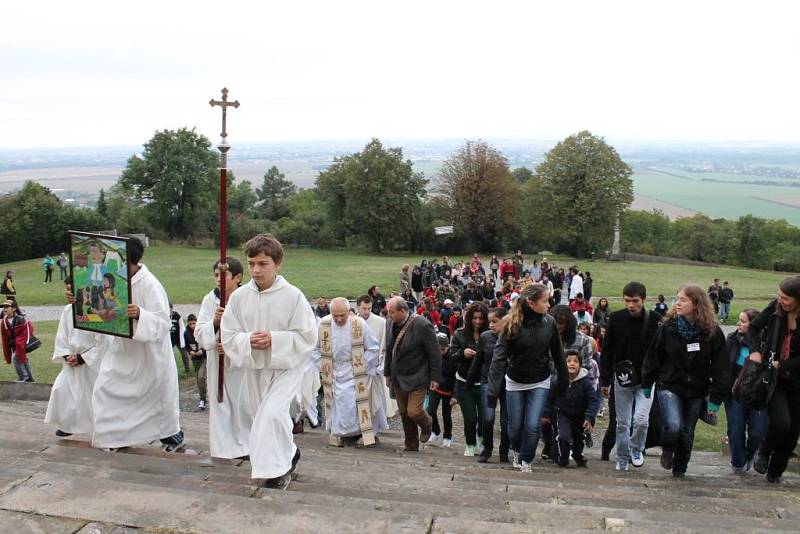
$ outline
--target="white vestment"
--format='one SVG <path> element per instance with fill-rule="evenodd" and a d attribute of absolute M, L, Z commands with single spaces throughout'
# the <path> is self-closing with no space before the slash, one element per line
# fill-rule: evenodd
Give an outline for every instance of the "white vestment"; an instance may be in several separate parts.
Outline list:
<path fill-rule="evenodd" d="M 195 330 L 195 338 L 199 346 L 206 351 L 209 422 L 209 449 L 211 457 L 234 459 L 250 454 L 250 433 L 259 404 L 258 385 L 253 371 L 245 368 L 232 368 L 227 364 L 224 369 L 223 398 L 221 403 L 217 402 L 218 386 L 219 356 L 217 350 L 217 337 L 214 327 L 213 320 L 219 299 L 213 290 L 203 298 Z"/>
<path fill-rule="evenodd" d="M 378 340 L 380 344 L 380 355 L 381 367 L 383 367 L 385 360 L 386 345 L 385 340 L 385 326 L 386 320 L 382 317 L 371 313 L 366 322 L 370 330 Z M 391 398 L 389 389 L 384 380 L 384 393 L 386 417 L 392 417 L 396 414 L 398 409 L 396 401 Z"/>
<path fill-rule="evenodd" d="M 294 421 L 299 421 L 303 416 L 307 416 L 312 426 L 317 426 L 319 423 L 319 416 L 317 404 L 317 398 L 321 383 L 319 371 L 314 363 L 313 359 L 309 358 L 306 363 L 301 388 L 295 397 L 290 408 L 290 415 Z"/>
<path fill-rule="evenodd" d="M 572 300 L 576 298 L 578 293 L 583 293 L 583 280 L 579 273 L 573 276 L 570 284 L 568 300 Z"/>
<path fill-rule="evenodd" d="M 131 302 L 140 307 L 140 318 L 133 322 L 133 339 L 105 335 L 107 344 L 95 385 L 92 403 L 95 416 L 94 447 L 115 448 L 147 443 L 177 434 L 180 430 L 179 415 L 178 374 L 170 338 L 171 323 L 168 298 L 162 285 L 145 265 L 141 264 L 139 270 L 131 279 Z"/>
<path fill-rule="evenodd" d="M 94 417 L 92 407 L 92 395 L 102 357 L 95 346 L 97 338 L 106 337 L 73 328 L 72 305 L 68 304 L 63 309 L 56 333 L 54 351 L 52 357 L 53 362 L 61 364 L 62 370 L 54 381 L 44 421 L 48 423 L 55 423 L 61 431 L 73 434 L 91 434 L 94 426 Z M 71 367 L 65 362 L 64 357 L 73 354 L 80 354 L 85 363 L 76 367 Z"/>
<path fill-rule="evenodd" d="M 226 307 L 221 324 L 221 336 L 226 358 L 233 367 L 241 367 L 253 370 L 258 386 L 259 407 L 252 426 L 250 444 L 251 477 L 255 479 L 271 479 L 284 475 L 289 471 L 296 448 L 293 442 L 290 406 L 301 386 L 306 362 L 317 341 L 317 328 L 314 314 L 302 292 L 278 276 L 270 288 L 261 291 L 253 280 L 233 293 Z M 265 350 L 252 349 L 249 338 L 253 332 L 269 332 L 271 336 L 271 347 Z"/>
<path fill-rule="evenodd" d="M 383 376 L 383 363 L 380 358 L 380 343 L 370 328 L 363 328 L 367 323 L 361 317 L 349 316 L 346 324 L 340 327 L 331 319 L 331 330 L 333 361 L 333 396 L 331 414 L 326 414 L 326 427 L 334 436 L 341 437 L 357 436 L 361 434 L 357 409 L 356 383 L 353 371 L 353 364 L 351 330 L 351 321 L 361 321 L 363 330 L 364 360 L 370 384 L 368 388 L 372 396 L 371 401 L 372 408 L 371 412 L 373 432 L 376 436 L 381 431 L 389 428 L 386 418 L 385 403 L 382 397 L 384 387 L 374 387 L 375 383 L 386 385 Z M 321 359 L 319 343 L 312 354 L 317 369 L 320 369 Z"/>

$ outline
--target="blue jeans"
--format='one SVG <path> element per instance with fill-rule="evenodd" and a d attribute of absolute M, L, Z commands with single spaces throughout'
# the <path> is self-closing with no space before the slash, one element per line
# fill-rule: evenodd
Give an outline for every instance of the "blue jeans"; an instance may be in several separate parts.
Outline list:
<path fill-rule="evenodd" d="M 705 398 L 685 398 L 669 390 L 659 390 L 658 395 L 662 420 L 661 446 L 664 451 L 673 453 L 673 473 L 685 473 L 691 456 L 695 429 L 701 410 L 706 402 Z"/>
<path fill-rule="evenodd" d="M 617 459 L 631 462 L 631 450 L 644 452 L 649 423 L 649 415 L 653 400 L 652 394 L 650 399 L 645 398 L 640 385 L 623 388 L 614 379 L 614 390 L 616 425 L 616 435 Z"/>
<path fill-rule="evenodd" d="M 727 420 L 727 432 L 729 440 L 731 455 L 731 466 L 738 468 L 743 467 L 752 459 L 759 448 L 767 432 L 769 420 L 767 410 L 754 410 L 731 398 L 725 405 Z"/>
<path fill-rule="evenodd" d="M 506 391 L 506 399 L 508 410 L 508 430 L 511 449 L 518 452 L 520 460 L 530 464 L 534 458 L 541 431 L 541 418 L 545 410 L 549 394 L 549 389 L 540 388 L 530 390 L 518 391 Z"/>
<path fill-rule="evenodd" d="M 484 410 L 483 433 L 483 438 L 484 456 L 490 456 L 493 451 L 493 429 L 496 416 L 496 405 L 490 408 L 487 401 L 488 391 L 488 384 L 481 384 L 481 405 Z M 509 448 L 508 425 L 508 411 L 505 391 L 499 399 L 500 403 L 500 416 L 501 436 L 499 448 L 500 455 L 507 455 Z"/>
<path fill-rule="evenodd" d="M 19 363 L 17 359 L 16 355 L 12 355 L 12 363 L 16 371 L 19 380 L 30 380 L 33 378 L 29 359 L 24 363 Z"/>
<path fill-rule="evenodd" d="M 721 321 L 725 321 L 728 319 L 730 310 L 730 302 L 725 302 L 727 303 L 720 302 L 720 308 L 719 317 Z"/>

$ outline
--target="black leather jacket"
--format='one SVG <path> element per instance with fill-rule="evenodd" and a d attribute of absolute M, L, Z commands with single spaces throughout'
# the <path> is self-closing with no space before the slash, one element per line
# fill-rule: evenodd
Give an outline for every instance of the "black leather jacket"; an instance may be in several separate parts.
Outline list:
<path fill-rule="evenodd" d="M 526 307 L 522 326 L 515 336 L 509 337 L 504 331 L 500 336 L 495 346 L 488 376 L 489 392 L 491 396 L 499 397 L 505 389 L 505 374 L 516 383 L 531 384 L 543 381 L 551 376 L 550 362 L 553 361 L 559 389 L 564 390 L 569 384 L 567 367 L 560 338 L 555 321 L 552 316 L 538 314 Z"/>

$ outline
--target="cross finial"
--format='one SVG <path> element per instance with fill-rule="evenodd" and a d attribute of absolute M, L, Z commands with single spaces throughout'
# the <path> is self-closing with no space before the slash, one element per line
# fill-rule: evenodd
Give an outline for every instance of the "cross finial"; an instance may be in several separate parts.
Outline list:
<path fill-rule="evenodd" d="M 222 108 L 222 130 L 221 135 L 223 146 L 225 143 L 225 138 L 227 137 L 226 124 L 227 107 L 238 108 L 240 104 L 238 100 L 231 102 L 227 101 L 228 92 L 227 88 L 223 88 L 221 92 L 222 94 L 222 100 L 214 100 L 213 98 L 208 102 L 212 107 L 219 106 Z"/>

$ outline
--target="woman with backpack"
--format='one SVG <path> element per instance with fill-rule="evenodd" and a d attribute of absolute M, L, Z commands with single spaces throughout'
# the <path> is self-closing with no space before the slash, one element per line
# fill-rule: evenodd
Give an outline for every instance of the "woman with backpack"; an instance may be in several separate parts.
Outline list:
<path fill-rule="evenodd" d="M 34 382 L 30 365 L 26 351 L 26 345 L 33 334 L 33 326 L 22 313 L 16 300 L 6 300 L 3 305 L 3 316 L 0 322 L 0 329 L 2 333 L 3 351 L 6 362 L 14 365 L 18 378 L 17 382 Z"/>

